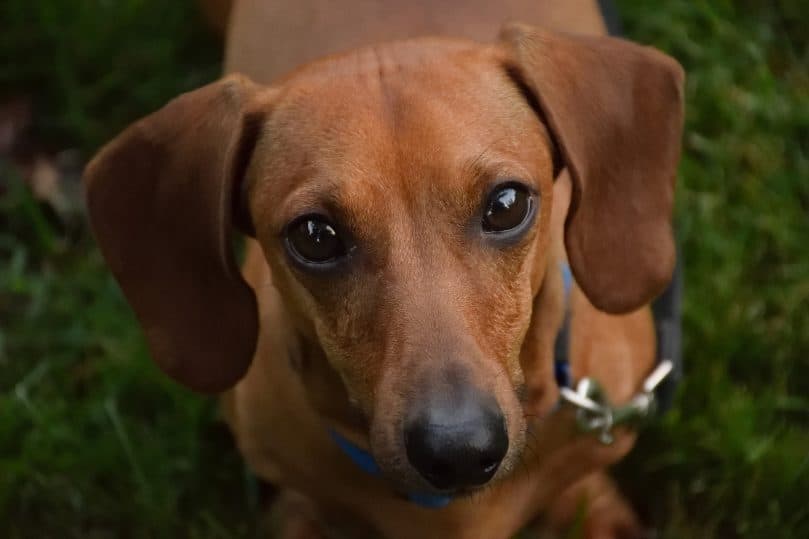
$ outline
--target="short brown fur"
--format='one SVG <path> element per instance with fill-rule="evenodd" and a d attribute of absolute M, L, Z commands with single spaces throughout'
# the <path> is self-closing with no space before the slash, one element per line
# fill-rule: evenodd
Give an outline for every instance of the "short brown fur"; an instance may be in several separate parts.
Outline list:
<path fill-rule="evenodd" d="M 155 360 L 181 383 L 202 391 L 229 390 L 224 399 L 226 415 L 243 455 L 256 475 L 283 488 L 284 537 L 330 537 L 342 529 L 357 537 L 375 533 L 391 538 L 505 538 L 539 518 L 544 529 L 563 533 L 585 499 L 587 537 L 636 537 L 642 532 L 637 519 L 603 472 L 631 449 L 635 434 L 622 430 L 611 447 L 578 433 L 570 409 L 553 410 L 559 394 L 552 373 L 553 344 L 566 308 L 559 267 L 568 257 L 580 287 L 570 294 L 573 375 L 597 377 L 615 402 L 627 401 L 653 363 L 655 344 L 649 302 L 669 278 L 673 259 L 670 216 L 682 117 L 682 69 L 661 53 L 612 38 L 573 37 L 522 25 L 510 25 L 494 45 L 449 38 L 425 38 L 375 45 L 314 61 L 277 80 L 280 71 L 310 58 L 267 60 L 248 54 L 257 45 L 256 20 L 277 20 L 268 5 L 246 0 L 234 5 L 228 62 L 270 87 L 236 75 L 183 96 L 124 132 L 95 158 L 86 172 L 90 217 L 101 247 L 144 328 Z M 407 463 L 401 434 L 404 415 L 425 390 L 458 379 L 492 396 L 504 413 L 510 449 L 489 485 L 438 510 L 422 509 L 394 493 L 433 488 Z M 290 258 L 283 239 L 289 221 L 311 212 L 327 215 L 349 233 L 356 248 L 343 268 L 328 274 L 310 272 Z M 496 244 L 478 229 L 482 205 L 494 183 L 517 178 L 532 191 L 540 211 L 527 233 L 506 245 Z M 328 428 L 371 450 L 386 478 L 364 475 L 333 443 Z M 604 31 L 591 2 L 570 2 L 576 10 L 547 17 L 561 27 L 594 34 Z M 242 276 L 235 272 L 229 237 L 234 224 L 250 230 Z M 457 34 L 472 37 L 487 25 L 475 17 L 476 2 L 463 8 L 467 23 Z M 320 37 L 323 55 L 355 43 L 328 33 Z M 519 7 L 512 9 L 533 21 L 547 3 Z M 422 30 L 400 24 L 400 38 Z M 566 169 L 555 179 L 557 154 Z M 340 9 L 363 8 L 350 2 Z"/>

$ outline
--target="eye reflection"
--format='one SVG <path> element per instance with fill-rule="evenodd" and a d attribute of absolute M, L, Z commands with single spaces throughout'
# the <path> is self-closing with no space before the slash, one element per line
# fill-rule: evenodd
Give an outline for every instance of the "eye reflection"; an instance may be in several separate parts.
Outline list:
<path fill-rule="evenodd" d="M 495 233 L 508 231 L 517 228 L 530 216 L 533 205 L 533 198 L 525 187 L 517 184 L 508 184 L 496 188 L 489 197 L 483 218 L 483 231 Z"/>

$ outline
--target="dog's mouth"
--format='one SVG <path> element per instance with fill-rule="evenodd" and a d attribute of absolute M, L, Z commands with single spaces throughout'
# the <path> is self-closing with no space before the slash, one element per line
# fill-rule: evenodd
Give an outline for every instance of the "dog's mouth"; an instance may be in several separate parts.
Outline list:
<path fill-rule="evenodd" d="M 446 497 L 453 498 L 471 496 L 489 486 L 493 477 L 504 471 L 506 463 L 496 459 L 480 463 L 480 470 L 471 473 L 468 466 L 460 468 L 443 455 L 439 456 L 438 460 L 431 463 L 429 469 L 417 468 L 412 461 L 413 456 L 407 455 L 409 465 L 404 467 L 396 466 L 393 462 L 403 463 L 404 459 L 396 458 L 391 460 L 379 455 L 371 448 L 365 449 L 363 445 L 357 444 L 333 427 L 329 429 L 330 436 L 339 449 L 360 469 L 373 476 L 378 476 L 386 480 L 396 494 L 404 498 L 425 497 Z M 474 440 L 470 440 L 470 445 L 474 445 Z"/>
<path fill-rule="evenodd" d="M 393 493 L 418 505 L 430 507 L 441 507 L 455 499 L 472 498 L 489 488 L 510 472 L 515 453 L 519 450 L 519 443 L 510 444 L 504 424 L 497 422 L 493 432 L 463 432 L 470 426 L 461 424 L 461 431 L 449 439 L 444 447 L 436 447 L 434 436 L 414 445 L 410 437 L 401 432 L 372 445 L 371 451 L 374 459 L 378 464 L 380 476 L 386 482 Z M 388 433 L 392 434 L 399 429 L 385 429 Z"/>
<path fill-rule="evenodd" d="M 386 476 L 394 493 L 400 498 L 421 506 L 439 508 L 455 500 L 474 499 L 493 487 L 512 472 L 512 456 L 509 457 L 500 462 L 490 472 L 492 476 L 480 483 L 471 485 L 452 486 L 445 488 L 436 487 L 433 482 L 419 474 L 417 479 L 413 482 L 413 476 L 406 473 L 395 473 Z"/>

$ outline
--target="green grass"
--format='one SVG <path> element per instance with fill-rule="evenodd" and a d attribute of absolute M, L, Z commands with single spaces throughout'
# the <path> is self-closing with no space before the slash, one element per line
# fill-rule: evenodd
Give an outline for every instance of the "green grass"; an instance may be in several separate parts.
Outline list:
<path fill-rule="evenodd" d="M 688 73 L 688 118 L 678 195 L 678 227 L 686 259 L 686 379 L 673 412 L 645 433 L 637 450 L 617 470 L 623 482 L 648 517 L 664 526 L 664 538 L 809 538 L 809 199 L 809 13 L 801 1 L 708 2 L 619 0 L 627 33 L 634 39 L 660 47 L 680 59 Z M 0 537 L 244 537 L 253 535 L 255 494 L 227 435 L 216 419 L 215 402 L 192 395 L 164 377 L 149 360 L 134 321 L 82 223 L 64 224 L 33 198 L 7 163 L 0 162 Z M 178 93 L 216 77 L 220 53 L 190 4 L 152 0 L 84 1 L 80 2 L 8 0 L 0 4 L 0 58 L 0 93 L 31 96 L 35 111 L 34 138 L 49 148 L 77 148 L 86 156 L 123 126 Z"/>
<path fill-rule="evenodd" d="M 641 499 L 654 498 L 653 513 L 671 519 L 670 537 L 809 537 L 809 279 L 809 84 L 808 11 L 798 2 L 659 2 L 621 1 L 629 34 L 642 42 L 652 43 L 676 56 L 687 70 L 687 128 L 678 194 L 677 217 L 686 262 L 685 335 L 686 378 L 676 410 L 663 423 L 647 433 L 637 451 L 622 468 Z"/>

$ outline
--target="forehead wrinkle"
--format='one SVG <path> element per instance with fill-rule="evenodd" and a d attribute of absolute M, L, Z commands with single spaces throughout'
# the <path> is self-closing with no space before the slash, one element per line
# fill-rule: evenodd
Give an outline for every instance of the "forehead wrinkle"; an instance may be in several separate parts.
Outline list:
<path fill-rule="evenodd" d="M 525 162 L 526 150 L 526 137 L 542 131 L 540 123 L 518 99 L 516 90 L 508 86 L 506 77 L 480 62 L 458 63 L 446 58 L 436 63 L 435 58 L 403 59 L 398 52 L 389 48 L 373 48 L 345 60 L 345 73 L 331 73 L 310 87 L 301 101 L 297 116 L 306 104 L 315 108 L 314 118 L 304 130 L 316 136 L 304 138 L 316 173 L 334 177 L 320 188 L 332 191 L 323 197 L 346 214 L 356 214 L 358 220 L 372 222 L 395 201 L 414 221 L 407 228 L 429 240 L 432 235 L 425 224 L 435 217 L 446 222 L 446 216 L 470 216 L 471 207 L 480 205 L 482 183 L 502 170 L 523 177 L 528 174 L 513 172 L 508 164 Z M 538 126 L 526 129 L 526 121 Z M 328 100 L 318 99 L 321 94 L 330 96 Z M 506 133 L 493 139 L 491 133 Z M 533 170 L 533 159 L 525 165 Z"/>
<path fill-rule="evenodd" d="M 449 233 L 450 238 L 459 238 L 465 232 L 467 223 L 480 209 L 489 190 L 498 179 L 504 180 L 508 178 L 519 179 L 538 189 L 534 176 L 536 172 L 528 169 L 521 159 L 503 146 L 503 136 L 481 143 L 467 143 L 456 145 L 439 141 L 428 145 L 429 150 L 399 160 L 409 165 L 402 175 L 411 180 L 403 182 L 403 195 L 410 214 L 418 221 L 432 223 L 430 230 L 437 232 L 440 225 L 442 233 Z M 407 151 L 407 145 L 399 147 L 399 151 Z"/>
<path fill-rule="evenodd" d="M 355 76 L 361 72 L 364 76 L 346 80 L 338 79 L 328 86 L 328 94 L 337 98 L 326 104 L 310 98 L 321 93 L 310 88 L 300 94 L 296 107 L 299 113 L 307 104 L 315 109 L 310 116 L 317 119 L 305 128 L 304 147 L 297 142 L 298 149 L 306 150 L 308 167 L 313 175 L 304 178 L 294 197 L 296 206 L 325 207 L 336 218 L 362 236 L 374 235 L 363 228 L 380 227 L 380 214 L 389 214 L 394 201 L 401 197 L 397 188 L 399 173 L 396 143 L 394 139 L 395 100 L 383 80 L 386 70 L 371 48 L 365 54 L 352 57 L 362 68 L 355 66 Z"/>

